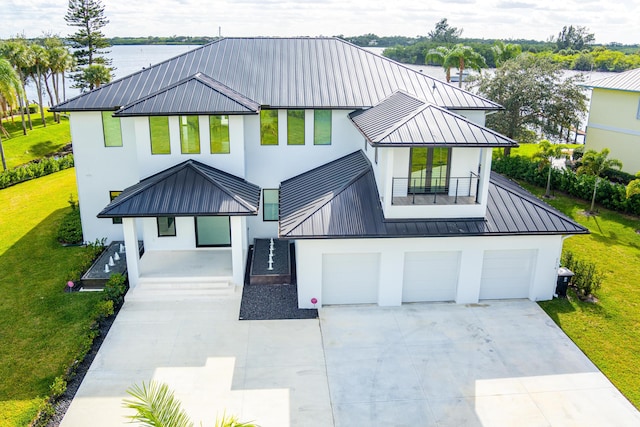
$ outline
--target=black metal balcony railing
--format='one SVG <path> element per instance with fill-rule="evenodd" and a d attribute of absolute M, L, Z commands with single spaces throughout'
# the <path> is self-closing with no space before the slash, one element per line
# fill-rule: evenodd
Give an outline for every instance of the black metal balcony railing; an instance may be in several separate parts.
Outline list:
<path fill-rule="evenodd" d="M 397 205 L 412 205 L 439 204 L 443 205 L 452 204 L 470 204 L 477 203 L 477 198 L 479 181 L 479 177 L 475 172 L 470 172 L 468 176 L 462 177 L 435 177 L 427 178 L 423 177 L 411 178 L 393 178 L 392 187 L 392 204 Z"/>

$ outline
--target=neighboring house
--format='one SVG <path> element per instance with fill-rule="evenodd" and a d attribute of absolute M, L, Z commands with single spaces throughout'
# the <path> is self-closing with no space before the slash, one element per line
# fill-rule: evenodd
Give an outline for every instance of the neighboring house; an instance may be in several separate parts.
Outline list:
<path fill-rule="evenodd" d="M 622 161 L 624 171 L 633 175 L 640 171 L 640 109 L 640 68 L 597 80 L 584 86 L 592 88 L 592 92 L 586 136 L 586 148 L 600 151 L 606 147 L 610 150 L 610 157 Z"/>
<path fill-rule="evenodd" d="M 243 282 L 248 246 L 257 238 L 283 238 L 295 242 L 299 306 L 305 308 L 327 304 L 372 303 L 391 305 L 417 301 L 453 301 L 472 304 L 482 299 L 510 298 L 551 299 L 564 237 L 589 232 L 508 180 L 491 173 L 492 149 L 518 145 L 513 141 L 484 127 L 485 115 L 502 108 L 493 102 L 410 69 L 341 40 L 332 38 L 225 38 L 143 70 L 58 105 L 54 110 L 70 112 L 81 215 L 86 239 L 125 240 L 130 283 L 134 289 L 150 277 L 177 279 L 181 274 L 211 264 L 219 267 L 219 275 L 240 286 Z M 138 240 L 144 242 L 144 256 L 138 257 Z"/>

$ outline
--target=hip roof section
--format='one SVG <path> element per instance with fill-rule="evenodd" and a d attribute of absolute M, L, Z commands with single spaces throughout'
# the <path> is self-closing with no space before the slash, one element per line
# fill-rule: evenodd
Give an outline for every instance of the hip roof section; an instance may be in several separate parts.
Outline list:
<path fill-rule="evenodd" d="M 445 237 L 507 235 L 555 235 L 588 234 L 588 230 L 537 198 L 521 187 L 496 173 L 491 172 L 486 218 L 450 219 L 410 219 L 396 220 L 384 218 L 372 168 L 364 153 L 358 151 L 321 167 L 283 182 L 280 194 L 280 237 L 302 239 L 357 238 Z"/>
<path fill-rule="evenodd" d="M 426 103 L 408 94 L 401 92 L 396 92 L 379 104 L 369 109 L 354 112 L 349 115 L 351 120 L 372 146 L 435 146 L 470 147 L 514 147 L 519 146 L 516 142 L 494 131 L 474 123 L 464 117 L 431 104 Z"/>
<path fill-rule="evenodd" d="M 238 216 L 257 215 L 260 197 L 260 188 L 240 178 L 193 160 L 188 160 L 145 179 L 126 189 L 98 214 L 98 218 L 131 217 L 183 216 L 210 216 L 221 215 Z"/>
<path fill-rule="evenodd" d="M 448 109 L 495 110 L 501 107 L 496 103 L 411 69 L 403 65 L 336 38 L 225 38 L 200 47 L 95 89 L 56 106 L 54 111 L 83 111 L 116 110 L 159 92 L 191 76 L 201 73 L 262 106 L 273 108 L 318 108 L 357 109 L 371 107 L 400 89 L 426 102 Z"/>

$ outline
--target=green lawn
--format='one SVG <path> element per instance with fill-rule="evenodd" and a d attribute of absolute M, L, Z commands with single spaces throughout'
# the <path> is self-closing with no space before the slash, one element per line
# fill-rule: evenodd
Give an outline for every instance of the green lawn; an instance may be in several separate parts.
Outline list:
<path fill-rule="evenodd" d="M 601 209 L 597 217 L 587 217 L 580 213 L 589 208 L 588 203 L 571 197 L 559 195 L 548 202 L 590 230 L 590 235 L 574 236 L 564 241 L 564 250 L 570 250 L 580 258 L 594 262 L 607 276 L 597 296 L 601 300 L 597 304 L 583 303 L 576 299 L 539 302 L 541 306 L 550 316 L 636 407 L 640 409 L 640 236 L 637 232 L 640 227 L 640 219 Z M 523 185 L 540 197 L 545 190 Z"/>
<path fill-rule="evenodd" d="M 520 146 L 511 150 L 511 155 L 517 155 L 525 157 L 532 158 L 539 150 L 539 145 L 530 143 L 521 143 Z M 582 144 L 561 144 L 562 148 L 574 149 L 582 146 Z M 499 151 L 501 152 L 504 150 L 500 149 Z"/>
<path fill-rule="evenodd" d="M 83 248 L 75 247 L 62 248 L 55 239 L 59 221 L 70 208 L 67 202 L 71 193 L 77 199 L 74 169 L 69 169 L 48 176 L 16 185 L 0 191 L 0 228 L 2 235 L 0 242 L 0 293 L 3 299 L 0 308 L 0 427 L 26 426 L 31 421 L 55 377 L 61 375 L 74 359 L 86 338 L 95 305 L 100 297 L 98 293 L 64 293 L 65 275 L 79 263 Z"/>
<path fill-rule="evenodd" d="M 4 135 L 1 135 L 5 153 L 8 168 L 12 168 L 52 153 L 59 151 L 62 147 L 71 142 L 70 129 L 68 119 L 62 117 L 60 125 L 54 122 L 52 113 L 46 112 L 45 116 L 47 127 L 43 127 L 39 112 L 32 115 L 33 130 L 28 132 L 25 137 L 22 132 L 21 119 L 19 115 L 14 117 L 14 121 L 11 119 L 3 119 L 3 125 L 7 131 L 11 134 L 11 138 L 7 139 Z"/>

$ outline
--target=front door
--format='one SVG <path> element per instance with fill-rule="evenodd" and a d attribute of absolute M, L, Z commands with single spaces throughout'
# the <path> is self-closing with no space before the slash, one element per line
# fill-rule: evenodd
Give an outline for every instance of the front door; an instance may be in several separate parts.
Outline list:
<path fill-rule="evenodd" d="M 409 193 L 447 193 L 449 185 L 451 149 L 446 147 L 411 147 L 411 161 L 408 188 Z"/>

